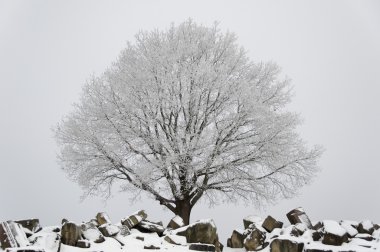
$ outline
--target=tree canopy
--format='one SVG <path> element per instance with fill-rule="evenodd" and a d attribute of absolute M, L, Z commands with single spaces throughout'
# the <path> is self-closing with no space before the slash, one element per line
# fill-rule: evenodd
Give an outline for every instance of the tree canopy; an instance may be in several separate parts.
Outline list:
<path fill-rule="evenodd" d="M 221 32 L 217 25 L 206 27 L 189 20 L 177 26 L 173 25 L 166 31 L 139 32 L 134 43 L 129 43 L 109 69 L 99 76 L 91 78 L 84 86 L 81 98 L 72 111 L 56 127 L 55 136 L 60 148 L 60 158 L 63 170 L 89 194 L 109 194 L 114 183 L 133 195 L 144 191 L 179 216 L 188 224 L 191 210 L 202 197 L 213 203 L 220 200 L 231 201 L 242 199 L 253 204 L 276 199 L 278 195 L 289 197 L 312 178 L 317 169 L 317 161 L 321 153 L 320 147 L 308 148 L 295 129 L 300 123 L 299 116 L 285 108 L 291 99 L 291 90 L 288 79 L 280 77 L 280 69 L 275 63 L 255 62 L 249 59 L 245 50 L 239 46 L 235 34 Z"/>

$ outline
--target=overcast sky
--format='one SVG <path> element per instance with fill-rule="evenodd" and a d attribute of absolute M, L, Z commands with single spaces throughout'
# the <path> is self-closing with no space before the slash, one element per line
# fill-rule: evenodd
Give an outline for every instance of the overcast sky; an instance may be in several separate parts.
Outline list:
<path fill-rule="evenodd" d="M 58 121 L 72 109 L 72 104 L 78 100 L 81 87 L 92 74 L 98 75 L 113 62 L 128 41 L 132 41 L 138 30 L 165 29 L 173 22 L 177 24 L 191 17 L 195 22 L 210 25 L 216 20 L 222 29 L 236 32 L 240 44 L 249 51 L 249 56 L 256 61 L 276 61 L 282 68 L 284 74 L 291 78 L 296 95 L 289 108 L 300 113 L 305 121 L 298 131 L 309 144 L 322 144 L 326 150 L 320 162 L 321 171 L 310 185 L 300 189 L 298 197 L 281 201 L 264 209 L 256 209 L 254 205 L 220 205 L 210 209 L 206 203 L 194 207 L 192 219 L 213 218 L 218 226 L 223 244 L 234 228 L 241 228 L 243 217 L 252 214 L 265 216 L 269 214 L 287 223 L 285 214 L 294 207 L 303 206 L 312 220 L 334 219 L 371 220 L 380 223 L 380 167 L 379 163 L 380 123 L 380 1 L 177 1 L 28 1 L 0 1 L 0 220 L 40 217 L 42 225 L 58 225 L 63 217 L 79 222 L 90 219 L 99 211 L 107 211 L 114 222 L 140 208 L 146 209 L 151 219 L 167 222 L 172 215 L 169 211 L 163 211 L 155 201 L 144 200 L 131 205 L 126 194 L 117 194 L 105 204 L 103 200 L 95 197 L 80 202 L 81 191 L 59 168 L 56 158 L 57 149 L 51 129 Z"/>

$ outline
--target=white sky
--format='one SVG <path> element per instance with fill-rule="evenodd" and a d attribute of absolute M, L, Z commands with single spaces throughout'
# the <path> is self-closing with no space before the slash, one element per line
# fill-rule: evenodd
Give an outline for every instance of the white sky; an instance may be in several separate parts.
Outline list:
<path fill-rule="evenodd" d="M 310 144 L 322 144 L 326 149 L 320 163 L 322 170 L 311 185 L 301 188 L 299 197 L 282 201 L 261 211 L 252 206 L 220 205 L 211 209 L 205 204 L 196 206 L 193 211 L 192 220 L 211 217 L 216 221 L 223 244 L 234 228 L 242 228 L 242 218 L 250 214 L 267 215 L 286 221 L 285 213 L 296 207 L 303 206 L 312 220 L 329 219 L 369 219 L 380 223 L 379 180 L 380 100 L 380 1 L 374 1 L 150 1 L 6 1 L 0 0 L 0 221 L 33 217 L 39 217 L 43 225 L 58 225 L 63 217 L 79 222 L 90 219 L 99 211 L 107 211 L 114 222 L 140 208 L 146 209 L 152 220 L 168 221 L 172 214 L 168 211 L 163 211 L 155 201 L 145 200 L 131 205 L 126 194 L 118 194 L 105 205 L 101 198 L 92 198 L 80 203 L 79 199 L 81 192 L 77 185 L 67 179 L 56 162 L 57 149 L 50 129 L 66 114 L 71 110 L 72 103 L 78 100 L 81 87 L 91 74 L 99 74 L 114 60 L 125 45 L 140 29 L 167 28 L 171 22 L 179 23 L 190 17 L 196 22 L 211 25 L 216 19 L 222 28 L 237 33 L 240 42 L 250 53 L 251 58 L 257 61 L 273 60 L 283 68 L 283 73 L 292 79 L 296 95 L 290 109 L 300 112 L 305 121 L 299 131 Z"/>

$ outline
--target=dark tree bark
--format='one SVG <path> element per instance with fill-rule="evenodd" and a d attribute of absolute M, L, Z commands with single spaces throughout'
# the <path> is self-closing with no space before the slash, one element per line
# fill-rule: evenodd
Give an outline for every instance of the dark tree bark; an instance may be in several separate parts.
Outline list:
<path fill-rule="evenodd" d="M 183 199 L 185 200 L 180 200 L 176 201 L 175 214 L 181 217 L 182 218 L 185 225 L 189 225 L 190 221 L 190 216 L 192 208 L 193 207 L 188 199 Z"/>

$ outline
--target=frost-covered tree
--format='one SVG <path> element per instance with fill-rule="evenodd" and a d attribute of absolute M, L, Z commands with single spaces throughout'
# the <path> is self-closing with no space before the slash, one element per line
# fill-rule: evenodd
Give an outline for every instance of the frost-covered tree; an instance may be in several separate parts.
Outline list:
<path fill-rule="evenodd" d="M 307 183 L 317 169 L 316 163 L 321 152 L 319 147 L 308 149 L 295 130 L 300 121 L 297 115 L 286 110 L 285 105 L 290 101 L 291 95 L 288 80 L 279 77 L 280 71 L 278 66 L 272 63 L 255 63 L 248 58 L 245 50 L 237 45 L 235 34 L 221 32 L 216 25 L 212 27 L 199 26 L 190 20 L 176 26 L 172 25 L 167 31 L 140 32 L 136 37 L 136 41 L 127 45 L 114 64 L 100 76 L 94 77 L 84 86 L 80 102 L 75 105 L 75 109 L 57 125 L 55 135 L 60 147 L 60 158 L 64 171 L 85 190 L 86 195 L 104 193 L 108 196 L 114 184 L 135 196 L 144 191 L 180 217 L 188 224 L 192 208 L 203 197 L 211 203 L 241 199 L 253 204 L 275 200 L 278 195 L 288 197 L 293 195 L 297 188 Z"/>

